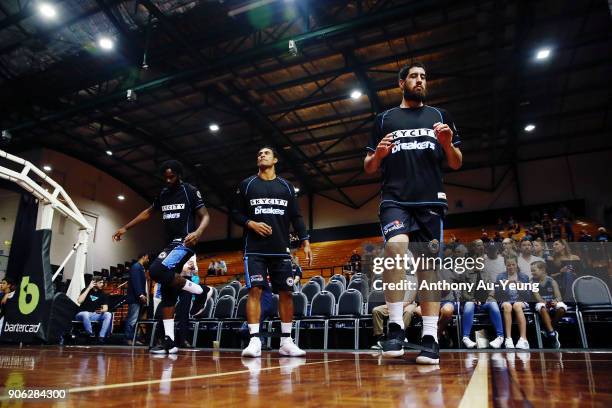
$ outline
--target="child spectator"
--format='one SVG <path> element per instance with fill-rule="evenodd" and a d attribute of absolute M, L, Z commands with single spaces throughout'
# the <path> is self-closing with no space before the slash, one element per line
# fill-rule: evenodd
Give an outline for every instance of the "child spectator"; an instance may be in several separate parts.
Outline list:
<path fill-rule="evenodd" d="M 539 288 L 538 292 L 534 292 L 534 297 L 536 301 L 535 310 L 540 314 L 546 332 L 546 336 L 549 344 L 558 349 L 560 345 L 558 333 L 555 329 L 555 327 L 567 310 L 567 306 L 562 301 L 561 293 L 558 285 L 556 281 L 547 275 L 545 262 L 541 261 L 537 261 L 531 264 L 532 278 L 532 283 L 539 283 Z M 551 314 L 554 315 L 551 321 Z"/>
<path fill-rule="evenodd" d="M 506 271 L 497 277 L 498 288 L 496 292 L 496 298 L 502 301 L 501 306 L 506 334 L 505 347 L 509 349 L 515 348 L 511 334 L 512 324 L 512 313 L 514 312 L 519 328 L 520 337 L 516 344 L 516 348 L 523 349 L 529 349 L 529 343 L 526 337 L 526 321 L 524 311 L 530 309 L 527 301 L 530 297 L 530 291 L 523 289 L 521 284 L 525 284 L 529 282 L 529 278 L 518 271 L 518 262 L 516 257 L 505 257 Z M 504 288 L 502 285 L 506 280 L 508 283 Z"/>

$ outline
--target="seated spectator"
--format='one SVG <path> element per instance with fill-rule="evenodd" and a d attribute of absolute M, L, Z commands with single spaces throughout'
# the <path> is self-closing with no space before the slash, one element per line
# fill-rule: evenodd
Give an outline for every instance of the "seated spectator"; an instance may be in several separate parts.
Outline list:
<path fill-rule="evenodd" d="M 373 328 L 373 332 L 375 339 L 375 344 L 370 348 L 381 350 L 381 342 L 387 340 L 383 330 L 384 320 L 389 317 L 389 313 L 387 305 L 383 304 L 372 309 Z M 421 316 L 421 308 L 414 302 L 404 302 L 403 315 L 404 326 L 406 329 L 409 327 L 414 315 Z"/>
<path fill-rule="evenodd" d="M 9 277 L 4 277 L 0 283 L 2 290 L 2 295 L 0 299 L 0 316 L 4 316 L 4 307 L 9 299 L 10 299 L 14 296 L 17 286 L 14 280 Z"/>
<path fill-rule="evenodd" d="M 505 257 L 506 271 L 498 276 L 496 280 L 498 287 L 495 295 L 497 299 L 502 301 L 501 306 L 504 322 L 506 336 L 505 347 L 509 349 L 515 348 L 511 334 L 512 324 L 512 313 L 514 312 L 519 328 L 520 337 L 515 346 L 521 349 L 529 349 L 529 344 L 526 337 L 526 321 L 524 311 L 530 309 L 526 300 L 530 299 L 530 290 L 519 288 L 509 284 L 529 283 L 529 278 L 518 271 L 518 262 L 516 257 Z M 504 290 L 501 281 L 510 281 Z"/>
<path fill-rule="evenodd" d="M 215 276 L 217 272 L 217 267 L 216 262 L 214 259 L 210 261 L 210 262 L 207 269 L 207 275 L 211 276 Z"/>
<path fill-rule="evenodd" d="M 445 244 L 447 245 L 444 245 L 443 254 L 443 258 L 448 258 L 452 257 L 454 249 L 454 245 L 449 244 Z"/>
<path fill-rule="evenodd" d="M 491 239 L 489 237 L 487 232 L 483 229 L 480 240 L 485 244 L 491 241 Z"/>
<path fill-rule="evenodd" d="M 451 336 L 446 335 L 446 328 L 452 320 L 452 317 L 455 310 L 455 303 L 460 300 L 461 293 L 453 291 L 444 291 L 441 293 L 440 304 L 440 311 L 438 323 L 438 338 L 440 339 L 444 338 L 452 348 L 452 340 Z M 453 282 L 463 282 L 465 272 L 463 273 L 457 273 L 454 271 L 442 269 L 439 275 L 440 280 L 445 280 L 450 283 Z M 457 244 L 453 252 L 453 258 L 465 258 L 468 253 L 466 246 L 461 244 Z"/>
<path fill-rule="evenodd" d="M 532 244 L 533 244 L 533 256 L 541 258 L 546 261 L 546 260 L 549 256 L 548 254 L 548 250 L 545 243 L 542 238 L 537 238 L 539 239 L 534 240 Z"/>
<path fill-rule="evenodd" d="M 610 236 L 607 232 L 606 228 L 602 227 L 599 227 L 597 236 L 595 237 L 595 241 L 600 242 L 610 242 Z"/>
<path fill-rule="evenodd" d="M 531 228 L 532 241 L 545 239 L 544 238 L 543 229 L 541 224 L 538 224 L 534 225 L 532 229 Z"/>
<path fill-rule="evenodd" d="M 504 229 L 504 223 L 502 218 L 498 218 L 497 223 L 497 228 L 496 226 L 497 232 L 503 231 Z"/>
<path fill-rule="evenodd" d="M 463 274 L 464 282 L 473 283 L 474 290 L 470 291 L 464 290 L 461 295 L 461 300 L 465 302 L 463 309 L 462 330 L 462 341 L 465 346 L 470 349 L 476 347 L 477 343 L 470 339 L 470 335 L 474 320 L 474 313 L 477 311 L 488 311 L 492 323 L 496 331 L 496 338 L 488 344 L 495 349 L 500 348 L 504 341 L 501 314 L 498 305 L 493 296 L 495 291 L 475 290 L 480 282 L 491 282 L 485 270 L 483 269 L 474 268 L 473 270 L 468 270 Z M 474 254 L 475 258 L 480 256 L 479 243 L 477 239 L 474 244 L 475 249 Z"/>
<path fill-rule="evenodd" d="M 0 300 L 3 298 L 6 293 L 8 293 L 7 289 L 8 285 L 6 278 L 2 278 L 4 279 L 0 280 Z"/>
<path fill-rule="evenodd" d="M 361 257 L 358 253 L 357 250 L 353 250 L 352 254 L 349 261 L 352 269 L 355 273 L 361 272 Z"/>
<path fill-rule="evenodd" d="M 580 257 L 571 253 L 569 245 L 565 240 L 560 239 L 553 242 L 553 252 L 552 259 L 548 261 L 547 270 L 550 271 L 550 276 L 557 281 L 559 288 L 564 299 L 573 299 L 572 288 L 573 283 L 578 275 L 580 274 L 582 269 Z"/>
<path fill-rule="evenodd" d="M 493 239 L 494 242 L 499 242 L 500 244 L 503 240 L 503 238 L 500 231 L 496 231 L 494 236 Z"/>
<path fill-rule="evenodd" d="M 512 240 L 515 242 L 520 242 L 522 238 L 523 238 L 525 234 L 523 233 L 519 224 L 515 224 L 513 229 L 510 232 Z M 516 248 L 515 251 L 516 253 Z"/>
<path fill-rule="evenodd" d="M 299 259 L 297 255 L 294 253 L 291 258 L 293 275 L 294 281 L 294 291 L 298 292 L 301 291 L 301 287 L 302 287 L 301 283 L 302 275 L 302 269 L 299 263 Z"/>
<path fill-rule="evenodd" d="M 580 236 L 578 240 L 580 242 L 591 242 L 593 241 L 593 237 L 585 230 L 584 229 L 580 231 Z"/>
<path fill-rule="evenodd" d="M 129 273 L 127 293 L 128 314 L 125 323 L 125 342 L 129 345 L 133 345 L 133 341 L 135 326 L 141 311 L 141 306 L 147 306 L 146 285 L 145 268 L 149 262 L 149 254 L 140 254 L 137 261 L 130 268 Z M 137 341 L 138 345 L 144 345 Z"/>
<path fill-rule="evenodd" d="M 228 272 L 226 263 L 224 260 L 220 260 L 217 264 L 217 275 L 227 275 L 227 271 Z"/>
<path fill-rule="evenodd" d="M 102 290 L 105 283 L 102 277 L 97 276 L 92 278 L 89 286 L 82 291 L 77 301 L 80 306 L 80 311 L 76 314 L 76 319 L 82 322 L 86 332 L 90 335 L 90 340 L 94 340 L 95 336 L 93 332 L 91 322 L 94 321 L 102 322 L 101 328 L 97 340 L 98 344 L 103 344 L 111 324 L 112 316 L 108 311 L 108 297 Z"/>
<path fill-rule="evenodd" d="M 510 238 L 505 238 L 502 242 L 502 251 L 501 253 L 504 258 L 511 257 L 517 257 L 517 253 L 515 245 L 515 242 Z"/>
<path fill-rule="evenodd" d="M 543 258 L 537 257 L 533 255 L 533 243 L 529 240 L 527 238 L 523 238 L 520 245 L 520 255 L 518 258 L 518 266 L 521 273 L 526 275 L 531 279 L 531 263 L 538 261 L 543 261 Z"/>
<path fill-rule="evenodd" d="M 535 310 L 540 314 L 545 329 L 548 342 L 555 348 L 560 348 L 558 332 L 554 329 L 567 310 L 567 306 L 563 303 L 560 290 L 557 282 L 547 275 L 545 262 L 538 261 L 531 264 L 532 274 L 532 282 L 539 283 L 539 291 L 533 293 L 536 301 Z M 554 315 L 551 321 L 551 314 Z"/>
<path fill-rule="evenodd" d="M 484 263 L 485 267 L 485 271 L 487 275 L 488 280 L 494 282 L 498 275 L 502 273 L 506 270 L 503 256 L 498 254 L 498 246 L 494 243 L 489 243 L 485 249 L 486 251 Z"/>
<path fill-rule="evenodd" d="M 484 259 L 485 257 L 485 246 L 487 243 L 480 239 L 479 239 L 472 241 L 471 247 L 470 256 L 474 258 L 480 258 Z"/>

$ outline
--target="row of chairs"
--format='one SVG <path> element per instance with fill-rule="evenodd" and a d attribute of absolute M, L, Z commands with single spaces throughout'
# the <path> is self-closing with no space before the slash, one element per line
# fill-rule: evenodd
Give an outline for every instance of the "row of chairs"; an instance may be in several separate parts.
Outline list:
<path fill-rule="evenodd" d="M 359 328 L 364 328 L 371 319 L 372 310 L 377 306 L 385 303 L 383 291 L 371 291 L 365 301 L 360 290 L 348 287 L 337 298 L 332 291 L 320 290 L 310 300 L 304 291 L 293 293 L 294 315 L 294 326 L 296 343 L 300 344 L 300 333 L 307 329 L 323 329 L 323 349 L 328 349 L 329 329 L 339 322 L 341 327 L 352 329 L 354 334 L 353 343 L 354 349 L 358 349 L 360 344 Z M 606 284 L 598 278 L 590 276 L 583 276 L 574 281 L 573 290 L 577 304 L 568 311 L 568 316 L 574 317 L 577 323 L 578 334 L 582 347 L 588 348 L 588 341 L 584 322 L 594 322 L 597 317 L 604 313 L 612 313 L 612 297 Z M 224 330 L 234 328 L 237 324 L 241 325 L 246 319 L 246 306 L 248 295 L 238 298 L 232 294 L 220 295 L 224 288 L 218 295 L 218 300 L 211 299 L 207 302 L 202 318 L 192 321 L 194 328 L 193 347 L 197 345 L 199 332 L 204 329 L 214 331 L 213 340 L 221 341 Z M 543 347 L 538 313 L 525 312 L 530 327 L 535 328 L 535 338 L 539 348 Z M 455 326 L 457 345 L 461 338 L 461 310 L 457 301 L 451 326 Z M 276 315 L 267 321 L 267 326 L 270 331 L 278 321 L 278 295 L 273 295 L 273 309 Z M 476 314 L 475 318 L 482 324 L 488 324 L 488 314 Z M 156 321 L 142 321 L 137 324 L 152 324 L 155 331 Z"/>

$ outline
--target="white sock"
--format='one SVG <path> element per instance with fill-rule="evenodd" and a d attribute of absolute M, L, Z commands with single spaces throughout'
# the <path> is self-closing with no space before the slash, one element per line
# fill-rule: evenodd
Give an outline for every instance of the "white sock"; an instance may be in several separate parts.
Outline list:
<path fill-rule="evenodd" d="M 189 280 L 187 280 L 183 288 L 182 289 L 190 293 L 197 295 L 198 295 L 204 292 L 201 286 L 196 284 Z"/>
<path fill-rule="evenodd" d="M 258 334 L 259 332 L 259 323 L 255 323 L 257 324 L 248 324 L 249 329 L 249 333 L 252 334 Z"/>
<path fill-rule="evenodd" d="M 403 312 L 403 302 L 386 302 L 389 313 L 389 323 L 395 323 L 400 326 L 402 330 L 404 329 Z"/>
<path fill-rule="evenodd" d="M 174 319 L 164 319 L 163 322 L 164 329 L 165 335 L 169 337 L 173 342 L 174 340 Z"/>
<path fill-rule="evenodd" d="M 289 323 L 281 322 L 281 333 L 286 333 L 291 334 L 292 327 L 292 323 L 291 322 Z"/>
<path fill-rule="evenodd" d="M 437 332 L 438 326 L 438 322 L 439 316 L 422 316 L 423 326 L 422 337 L 429 335 L 434 338 L 437 343 L 438 340 Z"/>
<path fill-rule="evenodd" d="M 289 336 L 287 337 L 281 337 L 281 344 L 282 344 L 288 340 L 286 339 L 291 339 L 291 337 L 292 323 L 287 323 L 281 322 L 281 333 L 285 334 L 289 334 Z"/>

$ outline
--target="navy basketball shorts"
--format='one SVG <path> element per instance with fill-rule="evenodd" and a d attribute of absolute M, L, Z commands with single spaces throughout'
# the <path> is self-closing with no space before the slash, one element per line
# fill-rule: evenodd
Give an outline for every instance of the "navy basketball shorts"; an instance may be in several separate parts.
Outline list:
<path fill-rule="evenodd" d="M 422 256 L 438 256 L 440 251 L 443 240 L 443 209 L 436 207 L 408 207 L 393 203 L 383 203 L 380 209 L 379 216 L 383 237 L 386 242 L 393 237 L 397 235 L 404 234 L 409 236 L 409 248 L 414 257 Z"/>
<path fill-rule="evenodd" d="M 150 267 L 150 274 L 151 278 L 162 285 L 162 289 L 174 280 L 176 274 L 180 274 L 184 265 L 194 254 L 193 250 L 183 245 L 183 239 L 175 239 L 169 243 L 153 262 Z"/>
<path fill-rule="evenodd" d="M 287 257 L 280 257 L 253 255 L 248 255 L 244 257 L 245 275 L 245 280 L 247 287 L 264 287 L 268 285 L 268 277 L 274 292 L 283 291 L 293 291 L 294 277 L 292 268 L 291 259 Z"/>

